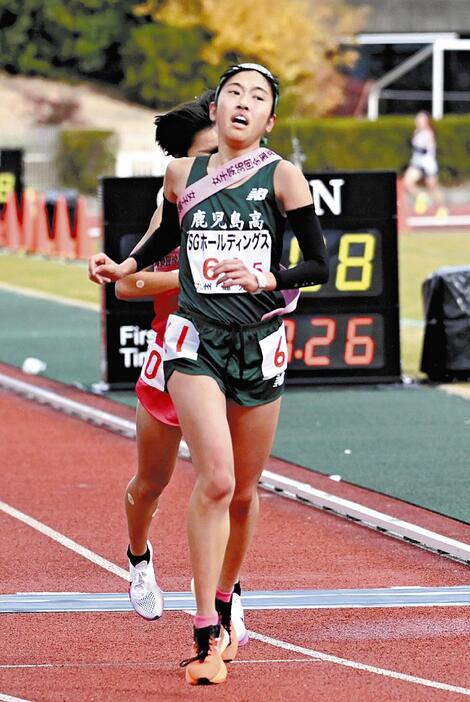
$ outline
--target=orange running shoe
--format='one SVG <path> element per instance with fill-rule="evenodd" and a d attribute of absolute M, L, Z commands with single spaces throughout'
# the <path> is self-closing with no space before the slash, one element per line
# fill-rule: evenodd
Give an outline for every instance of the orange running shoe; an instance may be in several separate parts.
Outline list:
<path fill-rule="evenodd" d="M 215 684 L 225 682 L 227 675 L 227 669 L 223 659 L 222 655 L 229 642 L 229 637 L 224 627 L 219 624 L 201 628 L 194 627 L 193 656 L 181 662 L 180 666 L 185 668 L 185 676 L 188 683 L 193 685 L 204 684 Z"/>

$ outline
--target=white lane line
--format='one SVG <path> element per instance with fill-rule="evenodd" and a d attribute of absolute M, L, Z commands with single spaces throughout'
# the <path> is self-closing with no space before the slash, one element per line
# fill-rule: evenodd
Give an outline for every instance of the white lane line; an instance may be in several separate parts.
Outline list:
<path fill-rule="evenodd" d="M 0 693 L 0 701 L 5 702 L 31 702 L 31 701 L 16 697 Z"/>
<path fill-rule="evenodd" d="M 302 647 L 250 631 L 251 638 L 273 646 L 279 648 L 303 655 L 316 660 L 348 667 L 425 686 L 470 696 L 470 689 L 462 688 L 393 671 L 341 658 Z M 5 503 L 0 501 L 0 509 L 49 537 L 99 566 L 128 581 L 128 572 L 114 564 L 43 524 Z"/>
<path fill-rule="evenodd" d="M 353 661 L 281 641 L 255 632 L 249 631 L 250 637 L 254 639 L 272 646 L 307 656 L 322 662 L 334 664 L 399 680 L 428 687 L 447 691 L 467 696 L 470 696 L 470 689 L 460 687 L 399 672 Z"/>
<path fill-rule="evenodd" d="M 18 510 L 4 502 L 0 500 L 0 510 L 24 523 L 88 560 L 128 582 L 128 573 L 127 571 L 67 537 L 30 516 Z"/>

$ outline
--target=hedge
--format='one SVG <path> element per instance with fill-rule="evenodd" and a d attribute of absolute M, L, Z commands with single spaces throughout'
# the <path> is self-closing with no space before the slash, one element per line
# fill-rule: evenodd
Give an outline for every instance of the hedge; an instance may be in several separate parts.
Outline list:
<path fill-rule="evenodd" d="M 56 159 L 60 182 L 66 187 L 73 188 L 84 194 L 95 194 L 98 186 L 98 178 L 103 175 L 114 175 L 115 171 L 116 151 L 117 141 L 114 133 L 110 131 L 90 130 L 61 131 Z"/>
<path fill-rule="evenodd" d="M 311 119 L 288 118 L 279 120 L 269 138 L 269 146 L 286 158 L 290 158 L 292 153 L 292 138 L 296 137 L 306 158 L 302 168 L 306 171 L 364 170 L 395 170 L 402 174 L 410 158 L 410 141 L 414 127 L 414 118 L 406 116 L 385 116 L 373 122 L 364 119 L 346 118 Z M 438 155 L 442 182 L 454 184 L 470 179 L 470 115 L 446 117 L 434 124 L 438 149 Z"/>

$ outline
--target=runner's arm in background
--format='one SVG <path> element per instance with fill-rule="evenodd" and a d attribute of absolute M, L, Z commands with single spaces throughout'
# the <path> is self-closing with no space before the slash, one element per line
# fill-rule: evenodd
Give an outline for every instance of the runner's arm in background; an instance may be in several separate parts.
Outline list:
<path fill-rule="evenodd" d="M 145 298 L 150 297 L 179 288 L 178 270 L 173 271 L 167 271 L 145 272 L 130 274 L 117 281 L 115 287 L 115 293 L 117 298 L 121 300 L 128 300 Z"/>

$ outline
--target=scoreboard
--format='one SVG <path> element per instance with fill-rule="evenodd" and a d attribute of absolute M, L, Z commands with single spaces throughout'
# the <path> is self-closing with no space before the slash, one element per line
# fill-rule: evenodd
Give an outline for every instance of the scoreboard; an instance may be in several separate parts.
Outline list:
<path fill-rule="evenodd" d="M 400 380 L 400 359 L 396 198 L 396 176 L 394 172 L 359 172 L 305 173 L 312 191 L 316 211 L 319 216 L 330 258 L 330 275 L 327 284 L 302 289 L 297 310 L 285 318 L 289 362 L 287 380 L 289 384 L 319 384 L 396 382 Z M 107 286 L 103 314 L 104 325 L 103 380 L 111 388 L 129 388 L 137 379 L 144 356 L 153 310 L 150 301 L 124 302 L 115 300 L 113 286 Z M 103 178 L 102 185 L 105 233 L 105 252 L 116 260 L 123 260 L 147 228 L 163 180 L 156 177 L 134 178 Z M 281 263 L 287 267 L 294 265 L 302 258 L 297 241 L 287 230 Z"/>
<path fill-rule="evenodd" d="M 400 357 L 395 173 L 353 172 L 338 173 L 332 174 L 306 174 L 314 196 L 315 209 L 320 218 L 330 258 L 330 275 L 327 284 L 302 289 L 297 311 L 285 319 L 289 356 L 289 382 L 309 383 L 394 382 L 400 380 Z M 286 238 L 282 263 L 287 266 L 296 265 L 300 254 L 297 241 L 290 232 Z"/>

